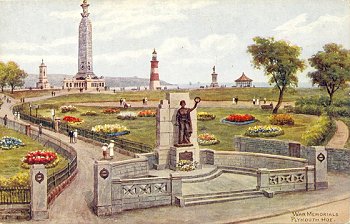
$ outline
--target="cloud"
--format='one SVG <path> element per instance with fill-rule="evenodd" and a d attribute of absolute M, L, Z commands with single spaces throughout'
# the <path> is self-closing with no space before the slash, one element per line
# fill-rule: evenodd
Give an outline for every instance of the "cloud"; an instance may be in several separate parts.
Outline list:
<path fill-rule="evenodd" d="M 155 33 L 160 30 L 160 27 L 158 26 L 153 25 L 149 27 L 146 28 L 148 29 L 138 29 L 130 30 L 127 36 L 129 38 L 140 39 L 146 37 L 152 36 Z"/>
<path fill-rule="evenodd" d="M 349 27 L 350 15 L 341 16 L 331 15 L 323 15 L 319 17 L 315 20 L 307 23 L 307 14 L 302 14 L 298 16 L 275 28 L 274 30 L 276 33 L 276 37 L 289 40 L 296 43 L 301 44 L 301 43 L 305 46 L 316 46 L 331 42 L 347 43 L 348 47 L 350 47 L 349 39 L 350 37 L 350 31 Z"/>
<path fill-rule="evenodd" d="M 50 40 L 44 43 L 40 43 L 22 42 L 17 42 L 13 41 L 1 44 L 0 45 L 0 49 L 5 49 L 9 51 L 19 51 L 17 50 L 24 51 L 51 51 L 56 48 L 59 47 L 66 46 L 64 45 L 77 44 L 79 39 L 75 36 L 69 36 L 71 37 L 57 38 L 59 39 Z"/>
<path fill-rule="evenodd" d="M 125 59 L 130 59 L 135 58 L 146 57 L 150 55 L 150 49 L 139 49 L 137 50 L 131 50 L 123 51 L 116 53 L 110 53 L 95 55 L 94 57 L 94 61 L 100 61 L 112 63 L 115 63 L 122 60 L 125 61 Z"/>
<path fill-rule="evenodd" d="M 214 51 L 219 51 L 222 53 L 229 52 L 233 50 L 237 45 L 239 41 L 236 35 L 234 34 L 227 34 L 223 35 L 215 34 L 211 34 L 204 38 L 199 41 L 200 43 L 200 48 L 207 51 L 216 50 Z"/>
<path fill-rule="evenodd" d="M 68 11 L 54 11 L 49 13 L 49 16 L 61 19 L 73 19 L 77 18 L 77 16 L 83 11 L 79 10 L 72 10 Z"/>
<path fill-rule="evenodd" d="M 173 37 L 164 40 L 159 49 L 159 52 L 161 52 L 161 54 L 170 54 L 174 52 L 178 53 L 185 52 L 192 52 L 196 51 L 197 46 L 196 48 L 190 41 L 189 38 L 185 37 Z"/>

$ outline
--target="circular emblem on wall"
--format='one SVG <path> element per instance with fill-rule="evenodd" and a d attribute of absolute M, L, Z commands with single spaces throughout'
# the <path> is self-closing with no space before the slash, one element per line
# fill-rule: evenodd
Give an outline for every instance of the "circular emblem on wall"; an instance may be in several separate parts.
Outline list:
<path fill-rule="evenodd" d="M 325 155 L 322 153 L 320 153 L 317 157 L 318 161 L 320 161 L 322 163 L 325 159 Z"/>
<path fill-rule="evenodd" d="M 44 174 L 39 171 L 35 176 L 35 180 L 40 184 L 44 179 Z"/>
<path fill-rule="evenodd" d="M 106 179 L 109 175 L 109 171 L 105 168 L 103 168 L 100 172 L 100 176 L 104 179 Z"/>

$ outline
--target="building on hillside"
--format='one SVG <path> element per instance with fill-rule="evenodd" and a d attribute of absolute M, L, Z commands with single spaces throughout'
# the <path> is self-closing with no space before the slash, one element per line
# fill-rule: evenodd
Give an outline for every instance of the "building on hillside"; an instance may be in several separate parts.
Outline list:
<path fill-rule="evenodd" d="M 211 75 L 212 77 L 212 81 L 210 85 L 210 87 L 219 87 L 217 79 L 218 74 L 215 72 L 215 65 L 213 68 L 213 71 Z"/>
<path fill-rule="evenodd" d="M 47 67 L 44 63 L 42 58 L 42 62 L 39 67 L 39 79 L 37 83 L 36 84 L 36 88 L 41 89 L 47 89 L 51 88 L 49 81 L 48 83 L 47 72 Z"/>
<path fill-rule="evenodd" d="M 252 82 L 253 80 L 247 77 L 244 73 L 244 71 L 241 76 L 239 78 L 235 80 L 236 86 L 237 87 L 252 87 Z"/>
<path fill-rule="evenodd" d="M 94 74 L 93 70 L 92 49 L 92 25 L 89 16 L 88 9 L 89 5 L 86 0 L 84 0 L 81 6 L 83 10 L 83 13 L 81 13 L 82 18 L 79 27 L 79 35 L 78 58 L 78 73 L 71 79 L 64 79 L 64 83 L 63 88 L 69 89 L 73 88 L 84 89 L 90 89 L 94 88 L 98 89 L 105 88 L 105 81 L 103 77 L 98 77 Z"/>
<path fill-rule="evenodd" d="M 152 90 L 162 89 L 161 88 L 159 76 L 158 69 L 158 65 L 159 61 L 157 59 L 157 53 L 155 49 L 154 50 L 152 54 L 151 66 L 150 77 L 149 89 Z"/>

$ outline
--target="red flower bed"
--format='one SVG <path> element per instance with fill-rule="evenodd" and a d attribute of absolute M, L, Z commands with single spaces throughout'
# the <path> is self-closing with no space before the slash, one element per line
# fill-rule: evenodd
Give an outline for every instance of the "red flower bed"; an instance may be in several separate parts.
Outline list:
<path fill-rule="evenodd" d="M 82 122 L 82 119 L 76 117 L 70 116 L 64 116 L 63 120 L 67 122 L 73 123 L 77 123 Z"/>
<path fill-rule="evenodd" d="M 23 162 L 29 164 L 29 165 L 36 164 L 43 164 L 45 165 L 53 162 L 58 158 L 56 153 L 48 151 L 33 151 L 31 152 L 30 152 L 24 157 Z"/>
<path fill-rule="evenodd" d="M 234 122 L 243 122 L 255 120 L 254 116 L 253 116 L 249 114 L 232 114 L 230 115 L 225 118 L 227 121 Z"/>
<path fill-rule="evenodd" d="M 143 110 L 145 111 L 140 111 L 138 114 L 139 117 L 154 117 L 156 116 L 156 112 L 151 110 Z"/>

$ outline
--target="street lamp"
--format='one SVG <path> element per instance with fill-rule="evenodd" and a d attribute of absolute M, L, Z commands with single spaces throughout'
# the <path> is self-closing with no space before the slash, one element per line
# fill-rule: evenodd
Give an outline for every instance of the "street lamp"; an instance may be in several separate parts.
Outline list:
<path fill-rule="evenodd" d="M 39 105 L 35 105 L 36 113 L 36 118 L 38 114 Z"/>
<path fill-rule="evenodd" d="M 30 114 L 31 117 L 32 115 L 32 106 L 33 105 L 29 104 Z"/>

